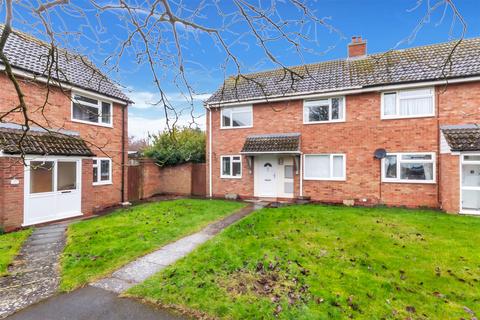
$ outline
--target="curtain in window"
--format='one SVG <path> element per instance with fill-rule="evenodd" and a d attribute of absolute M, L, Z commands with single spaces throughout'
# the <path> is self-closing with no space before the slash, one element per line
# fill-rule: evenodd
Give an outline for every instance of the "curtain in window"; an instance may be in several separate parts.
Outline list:
<path fill-rule="evenodd" d="M 400 99 L 400 115 L 404 116 L 432 114 L 433 113 L 432 97 L 428 97 L 424 98 L 416 98 Z"/>
<path fill-rule="evenodd" d="M 314 156 L 306 156 L 305 161 L 305 176 L 312 178 L 330 178 L 330 155 L 316 155 Z"/>
<path fill-rule="evenodd" d="M 344 172 L 343 163 L 343 156 L 333 156 L 333 177 L 335 178 L 339 178 L 343 177 L 343 170 Z"/>
<path fill-rule="evenodd" d="M 396 93 L 388 93 L 384 94 L 384 115 L 395 115 L 396 113 Z"/>

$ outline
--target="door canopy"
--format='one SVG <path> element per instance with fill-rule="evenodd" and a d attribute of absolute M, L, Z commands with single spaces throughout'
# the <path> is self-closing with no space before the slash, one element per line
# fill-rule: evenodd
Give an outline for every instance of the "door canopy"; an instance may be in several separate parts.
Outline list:
<path fill-rule="evenodd" d="M 300 133 L 282 133 L 280 134 L 256 135 L 247 137 L 241 152 L 243 154 L 252 154 L 250 155 L 266 153 L 265 154 L 271 153 L 286 154 L 300 154 Z"/>

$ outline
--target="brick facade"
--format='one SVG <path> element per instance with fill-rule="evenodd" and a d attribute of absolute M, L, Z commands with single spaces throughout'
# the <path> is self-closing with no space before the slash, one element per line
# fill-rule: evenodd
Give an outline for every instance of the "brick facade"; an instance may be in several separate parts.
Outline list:
<path fill-rule="evenodd" d="M 239 155 L 247 135 L 301 132 L 301 150 L 303 154 L 320 153 L 344 153 L 346 157 L 346 181 L 303 181 L 303 196 L 309 196 L 315 201 L 340 203 L 344 200 L 354 200 L 358 204 L 374 205 L 379 203 L 396 206 L 441 208 L 449 212 L 458 212 L 459 204 L 459 170 L 458 155 L 441 155 L 439 147 L 439 129 L 441 125 L 451 124 L 480 123 L 480 82 L 453 84 L 435 87 L 436 117 L 381 120 L 381 92 L 372 92 L 346 95 L 346 121 L 338 123 L 303 124 L 303 100 L 295 100 L 257 104 L 253 105 L 253 128 L 220 129 L 220 111 L 217 107 L 211 110 L 212 128 L 212 191 L 214 197 L 222 197 L 228 193 L 234 193 L 244 197 L 252 197 L 254 193 L 254 172 L 249 173 L 246 156 L 242 157 L 243 174 L 241 179 L 220 179 L 220 155 Z M 435 152 L 437 161 L 437 182 L 428 184 L 380 182 L 380 161 L 372 157 L 376 148 L 384 148 L 389 152 Z M 300 173 L 295 176 L 295 196 L 299 195 Z M 209 128 L 209 115 L 207 115 L 207 131 Z M 207 169 L 207 185 L 210 177 Z M 209 147 L 207 138 L 207 160 Z"/>
<path fill-rule="evenodd" d="M 21 86 L 25 95 L 25 101 L 29 108 L 28 113 L 31 118 L 46 127 L 55 129 L 59 128 L 78 132 L 95 154 L 100 157 L 108 157 L 112 159 L 112 185 L 92 186 L 92 159 L 86 159 L 82 160 L 82 212 L 86 215 L 121 202 L 122 158 L 122 145 L 128 146 L 128 134 L 127 129 L 128 115 L 126 109 L 124 123 L 122 123 L 122 105 L 113 102 L 113 128 L 75 122 L 71 121 L 71 91 L 64 91 L 56 87 L 49 87 L 48 100 L 46 104 L 47 88 L 43 83 L 20 79 Z M 3 205 L 0 215 L 0 223 L 9 228 L 20 226 L 23 218 L 23 173 L 19 175 L 21 183 L 12 187 L 4 170 L 2 177 L 0 195 L 0 201 Z M 0 112 L 5 112 L 18 104 L 18 98 L 11 83 L 3 73 L 0 77 L 0 84 L 2 91 L 0 98 Z M 4 122 L 22 123 L 23 118 L 18 112 L 7 117 Z M 125 140 L 122 142 L 122 124 L 125 129 Z M 44 117 L 38 109 L 45 104 Z M 127 148 L 123 154 L 126 164 L 127 160 Z M 124 193 L 126 200 L 127 190 L 126 181 Z M 20 165 L 17 169 L 22 171 L 24 167 Z M 2 162 L 11 161 L 3 157 Z M 125 182 L 128 177 L 125 170 Z M 19 190 L 13 194 L 12 189 Z M 21 193 L 21 197 L 16 195 Z"/>

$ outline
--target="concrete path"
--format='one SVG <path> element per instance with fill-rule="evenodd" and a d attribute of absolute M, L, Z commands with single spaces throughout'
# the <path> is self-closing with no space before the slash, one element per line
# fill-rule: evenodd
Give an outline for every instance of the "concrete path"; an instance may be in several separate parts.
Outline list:
<path fill-rule="evenodd" d="M 90 287 L 85 287 L 66 294 L 62 294 L 43 301 L 15 314 L 7 319 L 16 320 L 95 320 L 99 319 L 104 320 L 180 320 L 185 318 L 173 315 L 165 311 L 132 299 L 120 298 L 115 294 L 101 289 Z"/>
<path fill-rule="evenodd" d="M 9 315 L 27 306 L 35 303 L 56 293 L 59 282 L 59 257 L 65 245 L 65 232 L 67 224 L 63 223 L 49 226 L 36 228 L 29 238 L 25 242 L 20 252 L 9 269 L 9 275 L 4 277 L 0 277 L 0 319 L 4 318 Z"/>
<path fill-rule="evenodd" d="M 100 280 L 91 284 L 92 286 L 113 292 L 119 294 L 142 282 L 156 273 L 185 256 L 196 248 L 196 247 L 210 239 L 219 232 L 228 226 L 249 214 L 253 211 L 262 207 L 261 203 L 260 205 L 250 205 L 243 209 L 215 223 L 211 224 L 199 232 L 183 238 L 167 245 L 128 264 L 116 271 L 109 277 Z"/>

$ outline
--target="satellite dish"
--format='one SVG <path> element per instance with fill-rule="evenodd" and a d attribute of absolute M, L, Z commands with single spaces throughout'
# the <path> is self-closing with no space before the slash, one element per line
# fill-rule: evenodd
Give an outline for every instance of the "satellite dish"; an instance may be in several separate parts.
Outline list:
<path fill-rule="evenodd" d="M 387 153 L 385 149 L 381 148 L 377 149 L 376 149 L 374 153 L 374 157 L 377 159 L 382 159 L 386 157 Z"/>

